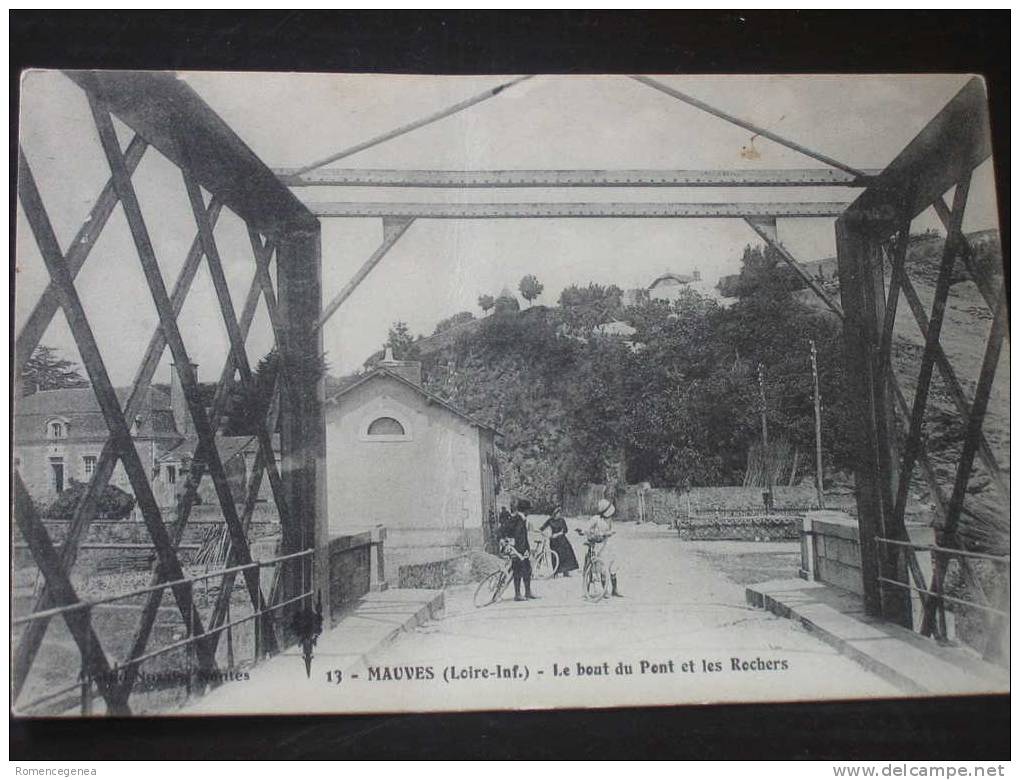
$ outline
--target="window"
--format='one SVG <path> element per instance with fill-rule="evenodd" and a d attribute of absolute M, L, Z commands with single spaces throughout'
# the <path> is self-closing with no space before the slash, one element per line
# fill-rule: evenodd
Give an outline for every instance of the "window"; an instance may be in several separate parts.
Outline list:
<path fill-rule="evenodd" d="M 172 485 L 176 483 L 176 479 L 177 473 L 176 467 L 172 465 L 167 465 L 167 483 Z"/>
<path fill-rule="evenodd" d="M 55 439 L 64 438 L 66 434 L 66 429 L 65 424 L 61 421 L 53 421 L 49 423 L 49 433 L 50 437 Z"/>
<path fill-rule="evenodd" d="M 95 472 L 97 461 L 97 457 L 92 455 L 83 456 L 83 474 L 86 480 L 91 478 Z"/>
<path fill-rule="evenodd" d="M 386 442 L 406 442 L 413 440 L 413 427 L 411 421 L 411 415 L 395 409 L 390 404 L 384 405 L 380 404 L 370 411 L 362 418 L 359 429 L 359 437 L 361 441 L 377 443 Z"/>
<path fill-rule="evenodd" d="M 55 457 L 49 459 L 51 484 L 52 489 L 56 493 L 61 493 L 64 489 L 64 465 L 63 458 Z"/>
<path fill-rule="evenodd" d="M 371 422 L 366 433 L 370 436 L 405 436 L 405 430 L 399 421 L 391 417 L 384 416 L 376 419 Z"/>

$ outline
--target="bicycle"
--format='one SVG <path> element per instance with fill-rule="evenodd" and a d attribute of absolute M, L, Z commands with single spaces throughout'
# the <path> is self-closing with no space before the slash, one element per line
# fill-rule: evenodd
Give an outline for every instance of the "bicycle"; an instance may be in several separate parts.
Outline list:
<path fill-rule="evenodd" d="M 501 539 L 500 546 L 500 552 L 505 561 L 502 567 L 488 575 L 480 582 L 475 591 L 473 601 L 476 608 L 482 608 L 498 601 L 512 580 L 512 563 L 514 558 L 524 560 L 525 556 L 518 552 L 511 542 Z"/>
<path fill-rule="evenodd" d="M 578 534 L 586 537 L 584 544 L 587 548 L 582 573 L 583 597 L 590 601 L 599 601 L 605 598 L 609 589 L 611 580 L 609 571 L 605 563 L 600 557 L 601 548 L 607 538 L 613 534 L 612 530 L 606 534 L 596 536 L 586 535 L 582 529 L 576 529 Z"/>
<path fill-rule="evenodd" d="M 531 557 L 533 568 L 533 577 L 545 579 L 551 577 L 558 570 L 559 564 L 559 557 L 557 553 L 550 548 L 549 539 L 543 535 L 540 539 L 535 542 L 531 550 Z"/>

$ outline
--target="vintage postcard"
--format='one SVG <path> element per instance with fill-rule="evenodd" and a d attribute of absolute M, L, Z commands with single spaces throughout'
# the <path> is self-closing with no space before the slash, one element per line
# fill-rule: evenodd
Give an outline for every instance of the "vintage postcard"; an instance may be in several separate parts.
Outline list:
<path fill-rule="evenodd" d="M 1009 324 L 985 84 L 970 74 L 798 76 L 440 76 L 30 70 L 22 75 L 16 221 L 11 599 L 11 710 L 17 717 L 446 711 L 784 701 L 1009 692 Z"/>

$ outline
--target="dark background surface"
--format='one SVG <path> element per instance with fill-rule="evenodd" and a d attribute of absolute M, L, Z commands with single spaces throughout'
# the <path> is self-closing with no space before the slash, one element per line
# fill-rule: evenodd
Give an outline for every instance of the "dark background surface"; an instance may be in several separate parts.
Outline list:
<path fill-rule="evenodd" d="M 431 73 L 964 72 L 983 74 L 989 87 L 1004 257 L 1009 257 L 1009 12 L 480 12 L 274 12 L 238 14 L 226 12 L 10 12 L 11 99 L 10 156 L 15 169 L 18 74 L 24 67 L 345 71 Z M 1002 696 L 861 702 L 440 715 L 67 721 L 11 720 L 12 759 L 435 758 L 686 758 L 1003 759 L 1009 757 L 1009 698 Z"/>

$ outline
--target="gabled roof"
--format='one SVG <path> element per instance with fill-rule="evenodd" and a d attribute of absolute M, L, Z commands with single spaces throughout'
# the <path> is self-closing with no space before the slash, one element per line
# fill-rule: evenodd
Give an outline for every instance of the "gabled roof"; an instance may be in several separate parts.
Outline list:
<path fill-rule="evenodd" d="M 64 414 L 80 412 L 102 412 L 91 386 L 78 388 L 67 388 L 38 391 L 17 400 L 17 414 Z M 160 390 L 150 387 L 144 408 L 152 410 L 171 410 L 170 397 Z M 117 397 L 123 407 L 131 391 L 131 387 L 116 388 Z"/>
<path fill-rule="evenodd" d="M 217 434 L 215 438 L 217 451 L 223 463 L 241 453 L 248 452 L 256 453 L 259 448 L 258 438 L 253 435 L 232 436 Z M 169 449 L 158 459 L 162 462 L 169 461 L 178 461 L 185 458 L 193 458 L 198 446 L 198 437 L 190 434 L 173 447 Z M 280 452 L 279 436 L 274 434 L 272 438 L 273 450 Z"/>
<path fill-rule="evenodd" d="M 21 441 L 41 435 L 42 427 L 49 418 L 61 418 L 69 422 L 73 437 L 107 437 L 108 430 L 98 402 L 91 387 L 39 390 L 38 392 L 15 400 L 15 427 L 17 438 Z M 174 437 L 178 435 L 174 422 L 169 396 L 160 390 L 150 387 L 138 415 L 141 419 L 141 425 L 136 434 L 142 436 Z M 131 393 L 130 388 L 117 388 L 116 393 L 122 409 Z M 128 425 L 134 425 L 135 421 L 128 420 Z"/>
<path fill-rule="evenodd" d="M 340 398 L 358 387 L 378 378 L 390 378 L 414 390 L 421 395 L 430 403 L 441 406 L 453 414 L 463 419 L 473 426 L 491 431 L 499 435 L 498 430 L 466 413 L 440 397 L 426 390 L 402 376 L 384 367 L 378 367 L 371 371 L 327 398 L 327 402 L 338 402 Z"/>

